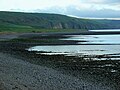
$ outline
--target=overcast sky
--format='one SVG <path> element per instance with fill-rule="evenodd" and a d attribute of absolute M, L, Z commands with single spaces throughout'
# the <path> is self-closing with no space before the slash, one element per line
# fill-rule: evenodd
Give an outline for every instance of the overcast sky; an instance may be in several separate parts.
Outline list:
<path fill-rule="evenodd" d="M 0 0 L 0 11 L 17 11 L 32 12 L 49 13 L 55 13 L 68 15 L 80 17 L 97 18 L 120 18 L 120 0 Z"/>

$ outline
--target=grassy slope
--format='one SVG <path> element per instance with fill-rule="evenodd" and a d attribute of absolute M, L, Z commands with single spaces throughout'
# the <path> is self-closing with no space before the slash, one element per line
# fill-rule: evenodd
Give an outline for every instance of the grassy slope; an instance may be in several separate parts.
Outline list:
<path fill-rule="evenodd" d="M 82 30 L 84 29 L 79 30 L 81 29 L 75 29 L 77 30 L 73 29 L 46 29 L 42 28 L 44 29 L 40 28 L 36 28 L 29 26 L 16 25 L 8 24 L 2 24 L 4 23 L 0 24 L 0 33 L 7 33 L 14 32 L 21 33 L 34 32 L 38 33 L 39 31 L 39 33 L 52 32 L 78 32 Z"/>
<path fill-rule="evenodd" d="M 118 20 L 119 21 L 113 20 L 93 20 L 85 19 L 81 19 L 70 17 L 64 15 L 54 14 L 35 13 L 22 13 L 16 12 L 18 13 L 12 12 L 0 12 L 0 32 L 74 32 L 79 31 L 79 28 L 81 32 L 81 30 L 90 29 L 103 29 L 116 28 L 120 28 L 120 21 Z"/>

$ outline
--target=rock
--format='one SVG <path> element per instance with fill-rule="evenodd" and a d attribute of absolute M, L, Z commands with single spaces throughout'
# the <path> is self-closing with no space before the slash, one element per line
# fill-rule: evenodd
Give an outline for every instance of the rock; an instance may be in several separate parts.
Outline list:
<path fill-rule="evenodd" d="M 0 90 L 5 90 L 4 83 L 5 82 L 0 81 Z"/>

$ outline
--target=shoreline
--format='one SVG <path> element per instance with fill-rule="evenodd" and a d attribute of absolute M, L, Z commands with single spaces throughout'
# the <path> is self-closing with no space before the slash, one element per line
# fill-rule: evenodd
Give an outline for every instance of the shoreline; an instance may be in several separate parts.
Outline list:
<path fill-rule="evenodd" d="M 53 36 L 60 35 L 64 35 L 62 36 L 67 35 L 105 35 L 116 34 L 120 34 L 120 31 L 114 32 L 109 31 L 111 32 L 101 32 L 87 31 L 81 31 L 79 32 L 72 32 L 74 33 L 68 32 L 62 32 L 58 33 L 60 32 L 50 33 L 23 33 L 22 32 L 21 37 L 31 37 L 31 35 L 34 36 L 39 36 L 39 35 L 43 36 L 48 35 L 52 36 L 53 34 Z"/>
<path fill-rule="evenodd" d="M 5 80 L 2 80 L 5 87 L 2 88 L 11 88 L 20 89 L 25 90 L 23 89 L 30 90 L 40 90 L 38 89 L 45 90 L 50 90 L 48 89 L 57 90 L 70 90 L 70 89 L 74 90 L 78 89 L 82 90 L 86 89 L 95 90 L 107 90 L 105 89 L 112 90 L 118 90 L 120 89 L 119 85 L 120 81 L 116 82 L 110 78 L 109 79 L 109 74 L 106 78 L 106 76 L 96 75 L 99 71 L 95 74 L 94 75 L 93 69 L 94 67 L 90 69 L 88 67 L 84 70 L 81 69 L 82 65 L 81 67 L 80 65 L 80 70 L 78 66 L 72 67 L 73 64 L 68 63 L 67 65 L 71 66 L 66 68 L 66 67 L 63 66 L 64 64 L 60 62 L 59 61 L 60 58 L 67 60 L 62 56 L 59 57 L 58 62 L 56 62 L 56 57 L 54 57 L 38 56 L 33 53 L 28 53 L 27 51 L 23 50 L 28 47 L 33 46 L 33 43 L 29 43 L 13 42 L 0 42 L 0 69 L 2 72 L 0 73 L 0 77 L 1 77 Z M 23 37 L 24 35 L 24 38 L 38 35 L 39 36 L 40 34 L 31 33 L 27 33 L 29 34 L 20 34 L 15 37 L 16 38 Z M 83 62 L 83 66 L 88 64 L 89 66 L 90 62 Z M 115 64 L 119 62 L 114 62 L 112 61 L 108 63 L 112 63 Z M 5 39 L 5 36 L 4 39 L 8 40 L 8 35 Z M 34 45 L 41 44 L 39 43 L 34 43 Z M 52 34 L 53 36 L 55 35 L 56 37 L 56 34 Z M 41 63 L 39 64 L 37 66 L 37 63 Z M 42 35 L 47 35 L 45 34 L 41 34 Z M 50 60 L 53 60 L 53 61 L 50 62 Z M 34 63 L 35 61 L 36 59 L 36 63 Z M 95 64 L 97 63 L 99 62 L 95 62 Z M 13 89 L 9 89 L 7 90 L 11 90 Z M 52 59 L 55 59 L 55 62 L 54 60 Z M 46 86 L 47 84 L 47 88 Z"/>
<path fill-rule="evenodd" d="M 14 33 L 12 32 L 12 33 L 2 33 L 0 34 L 0 39 L 3 39 L 3 40 L 10 40 L 10 39 L 14 39 L 14 38 L 28 38 L 32 36 L 32 37 L 38 37 L 41 36 L 41 37 L 44 37 L 44 36 L 53 36 L 54 37 L 54 36 L 60 36 L 61 37 L 62 36 L 62 37 L 65 37 L 65 36 L 68 37 L 69 35 L 112 35 L 112 34 L 114 35 L 114 34 L 120 34 L 120 31 L 117 32 L 112 32 L 110 31 L 110 32 L 93 32 L 93 31 L 80 31 L 81 32 L 71 33 L 71 32 L 69 33 L 68 32 L 60 32 L 60 33 L 57 32 L 56 33 Z M 66 36 L 67 34 L 68 36 Z"/>
<path fill-rule="evenodd" d="M 115 88 L 120 88 L 114 86 L 113 82 L 109 83 L 110 82 L 108 78 L 108 81 L 107 79 L 100 76 L 92 75 L 86 73 L 86 71 L 80 71 L 78 77 L 71 75 L 71 71 L 71 69 L 69 73 L 66 73 L 66 69 L 64 72 L 64 69 L 61 71 L 50 68 L 44 66 L 32 64 L 23 59 L 19 59 L 19 57 L 15 58 L 13 54 L 12 57 L 10 54 L 4 53 L 0 53 L 0 71 L 1 69 L 0 78 L 1 76 L 0 84 L 0 86 L 2 82 L 2 86 L 0 88 L 2 88 L 4 90 L 11 90 L 15 89 L 15 90 L 19 89 L 24 90 L 51 90 L 49 89 L 56 90 L 71 90 L 69 89 L 75 90 L 77 89 L 82 90 L 86 89 L 95 90 L 107 90 L 105 89 L 112 90 L 118 90 Z M 76 72 L 72 72 L 74 74 L 79 73 L 75 71 Z M 97 81 L 98 79 L 99 81 L 99 82 Z M 103 84 L 107 83 L 106 84 L 106 85 Z M 97 79 L 94 78 L 96 77 Z"/>

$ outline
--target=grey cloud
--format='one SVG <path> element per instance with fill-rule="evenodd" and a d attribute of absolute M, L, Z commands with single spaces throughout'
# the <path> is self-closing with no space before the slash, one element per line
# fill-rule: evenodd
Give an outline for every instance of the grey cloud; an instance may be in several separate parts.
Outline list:
<path fill-rule="evenodd" d="M 62 14 L 66 11 L 62 8 L 58 7 L 49 7 L 51 8 L 41 9 L 37 9 L 33 11 L 37 12 L 46 13 L 44 12 L 48 13 L 55 13 Z"/>
<path fill-rule="evenodd" d="M 120 4 L 120 0 L 85 0 L 81 2 L 88 3 L 97 3 L 100 4 L 98 3 L 107 4 Z M 101 2 L 100 3 L 100 1 L 101 1 Z"/>
<path fill-rule="evenodd" d="M 105 0 L 106 3 L 120 3 L 120 0 Z"/>
<path fill-rule="evenodd" d="M 113 10 L 109 9 L 94 10 L 88 9 L 90 10 L 79 10 L 75 8 L 77 7 L 72 6 L 74 7 L 70 6 L 72 7 L 68 7 L 65 9 L 53 7 L 49 9 L 42 10 L 38 10 L 35 12 L 46 13 L 44 12 L 49 13 L 56 13 L 60 14 L 71 15 L 79 17 L 84 17 L 99 18 L 120 18 L 120 10 L 118 11 Z"/>
<path fill-rule="evenodd" d="M 109 9 L 93 10 L 88 9 L 90 10 L 77 10 L 76 8 L 72 7 L 67 9 L 67 13 L 65 14 L 68 14 L 80 17 L 87 17 L 100 18 L 120 18 L 120 10 L 118 11 L 113 10 Z"/>

